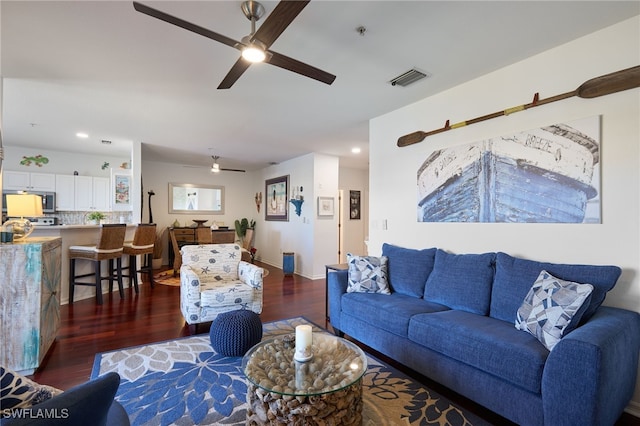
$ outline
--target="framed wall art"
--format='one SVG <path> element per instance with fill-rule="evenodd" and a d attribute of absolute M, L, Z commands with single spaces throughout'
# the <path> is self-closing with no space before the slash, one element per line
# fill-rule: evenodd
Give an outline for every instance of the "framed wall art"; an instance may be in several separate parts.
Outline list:
<path fill-rule="evenodd" d="M 112 183 L 111 206 L 113 211 L 127 211 L 132 209 L 131 189 L 132 187 L 132 176 L 127 173 L 112 173 Z"/>
<path fill-rule="evenodd" d="M 288 200 L 287 200 L 289 181 L 289 175 L 287 175 L 271 179 L 265 180 L 265 220 L 270 221 L 288 221 Z"/>
<path fill-rule="evenodd" d="M 601 223 L 600 153 L 601 145 L 601 116 L 594 116 L 573 121 L 560 123 L 438 150 L 431 153 L 418 168 L 417 179 L 418 189 L 417 210 L 419 222 L 479 222 L 514 223 Z"/>
<path fill-rule="evenodd" d="M 361 220 L 361 191 L 357 190 L 350 190 L 350 199 L 349 210 L 350 208 L 349 217 L 352 220 Z"/>
<path fill-rule="evenodd" d="M 329 217 L 333 216 L 334 212 L 334 197 L 318 197 L 317 203 L 317 207 L 318 211 L 317 213 L 319 217 Z"/>

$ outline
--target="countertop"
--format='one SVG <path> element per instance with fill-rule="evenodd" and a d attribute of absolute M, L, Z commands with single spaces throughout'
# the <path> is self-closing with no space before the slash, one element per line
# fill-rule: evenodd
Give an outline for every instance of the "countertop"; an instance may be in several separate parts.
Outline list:
<path fill-rule="evenodd" d="M 99 229 L 102 225 L 91 225 L 83 224 L 67 225 L 63 224 L 61 225 L 43 225 L 34 227 L 34 232 L 40 229 L 61 229 L 59 230 L 68 229 Z M 132 227 L 136 226 L 136 224 L 128 223 L 126 227 Z"/>

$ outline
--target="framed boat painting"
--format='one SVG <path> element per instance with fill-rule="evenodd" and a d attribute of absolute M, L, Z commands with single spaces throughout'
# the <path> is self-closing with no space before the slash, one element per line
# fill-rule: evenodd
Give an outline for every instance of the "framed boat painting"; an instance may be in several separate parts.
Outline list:
<path fill-rule="evenodd" d="M 266 200 L 265 207 L 265 221 L 288 221 L 288 200 L 287 200 L 289 181 L 289 175 L 288 175 L 265 180 L 265 196 Z"/>
<path fill-rule="evenodd" d="M 601 223 L 601 189 L 600 182 L 601 116 L 595 116 L 575 121 L 553 124 L 530 130 L 433 151 L 418 168 L 418 195 L 417 210 L 419 222 L 483 222 L 506 223 Z"/>

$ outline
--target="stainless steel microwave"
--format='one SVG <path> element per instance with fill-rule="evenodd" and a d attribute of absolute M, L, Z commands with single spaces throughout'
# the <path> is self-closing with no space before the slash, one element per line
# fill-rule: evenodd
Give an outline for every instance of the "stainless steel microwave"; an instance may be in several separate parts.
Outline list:
<path fill-rule="evenodd" d="M 21 194 L 25 193 L 39 195 L 41 196 L 43 205 L 43 213 L 54 213 L 56 210 L 56 193 L 52 192 L 29 191 L 29 192 L 14 190 L 5 190 L 2 195 L 3 197 L 3 207 L 2 212 L 7 213 L 6 194 Z"/>

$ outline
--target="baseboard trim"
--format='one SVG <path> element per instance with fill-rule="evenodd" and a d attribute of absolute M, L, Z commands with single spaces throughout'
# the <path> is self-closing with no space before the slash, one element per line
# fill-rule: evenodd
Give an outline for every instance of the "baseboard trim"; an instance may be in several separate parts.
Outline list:
<path fill-rule="evenodd" d="M 627 413 L 632 415 L 640 419 L 640 404 L 639 402 L 631 401 L 624 411 Z"/>

